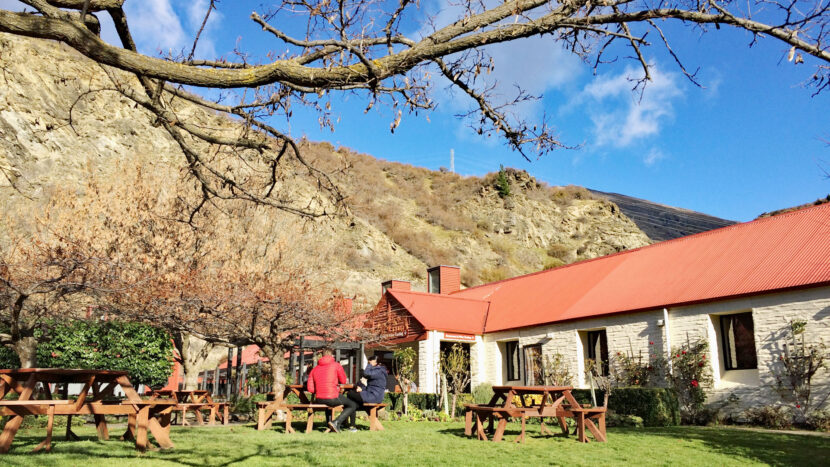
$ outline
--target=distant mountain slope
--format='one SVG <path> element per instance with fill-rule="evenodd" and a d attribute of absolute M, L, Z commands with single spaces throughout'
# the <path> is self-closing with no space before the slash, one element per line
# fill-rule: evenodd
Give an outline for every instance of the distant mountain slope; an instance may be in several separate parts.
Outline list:
<path fill-rule="evenodd" d="M 804 204 L 797 206 L 776 210 L 769 212 L 763 213 L 757 217 L 760 218 L 769 217 L 809 207 L 824 204 L 830 202 L 830 193 L 824 198 L 820 198 L 813 202 Z"/>
<path fill-rule="evenodd" d="M 615 193 L 608 193 L 589 189 L 595 196 L 607 199 L 617 204 L 622 212 L 633 221 L 652 241 L 664 241 L 735 224 L 736 222 L 685 209 L 668 206 L 641 199 Z"/>

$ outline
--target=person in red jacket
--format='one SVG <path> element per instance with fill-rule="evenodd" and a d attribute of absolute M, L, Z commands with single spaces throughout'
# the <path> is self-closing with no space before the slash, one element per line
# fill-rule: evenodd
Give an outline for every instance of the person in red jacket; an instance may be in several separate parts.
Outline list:
<path fill-rule="evenodd" d="M 332 407 L 343 406 L 343 410 L 334 422 L 328 421 L 329 428 L 336 433 L 340 431 L 342 423 L 350 417 L 358 409 L 358 404 L 344 395 L 340 395 L 340 389 L 339 384 L 346 384 L 347 380 L 345 372 L 342 366 L 333 359 L 331 349 L 324 349 L 321 357 L 308 376 L 307 388 L 314 396 L 316 402 Z"/>

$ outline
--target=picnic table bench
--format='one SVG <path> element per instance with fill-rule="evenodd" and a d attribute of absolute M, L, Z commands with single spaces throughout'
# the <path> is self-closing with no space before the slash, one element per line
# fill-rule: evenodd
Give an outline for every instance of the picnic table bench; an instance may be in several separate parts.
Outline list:
<path fill-rule="evenodd" d="M 154 390 L 151 397 L 156 400 L 171 400 L 176 402 L 175 410 L 177 415 L 181 412 L 181 426 L 191 425 L 187 421 L 187 412 L 192 411 L 195 415 L 198 425 L 205 425 L 202 410 L 208 410 L 208 425 L 215 425 L 217 416 L 222 420 L 223 425 L 227 425 L 229 421 L 229 404 L 225 402 L 214 402 L 208 390 Z"/>
<path fill-rule="evenodd" d="M 552 434 L 544 423 L 544 418 L 556 418 L 564 436 L 569 435 L 566 418 L 572 418 L 576 423 L 576 434 L 580 442 L 589 442 L 586 431 L 590 432 L 598 442 L 607 441 L 605 426 L 606 407 L 585 407 L 578 403 L 571 393 L 572 387 L 542 386 L 493 386 L 494 395 L 489 403 L 480 405 L 472 404 L 465 405 L 465 434 L 471 436 L 474 425 L 478 439 L 489 440 L 488 433 L 492 434 L 492 441 L 501 441 L 508 421 L 512 418 L 522 420 L 521 432 L 515 442 L 525 442 L 526 419 L 532 417 L 541 418 L 541 430 L 543 434 Z M 536 396 L 531 398 L 539 401 L 528 402 L 527 396 Z M 484 429 L 484 420 L 489 422 L 488 428 Z M 514 403 L 518 398 L 519 404 Z M 499 424 L 494 427 L 496 420 Z"/>
<path fill-rule="evenodd" d="M 287 385 L 281 398 L 277 398 L 273 401 L 257 403 L 258 407 L 258 417 L 257 430 L 264 430 L 271 427 L 272 419 L 277 410 L 283 409 L 286 413 L 285 428 L 285 433 L 295 433 L 292 424 L 294 411 L 305 411 L 307 415 L 306 433 L 312 433 L 315 413 L 322 413 L 329 419 L 333 418 L 335 412 L 342 410 L 342 406 L 329 406 L 311 402 L 306 393 L 303 385 Z M 385 430 L 377 416 L 378 411 L 386 407 L 384 403 L 364 403 L 360 410 L 365 410 L 368 415 L 371 431 L 380 431 Z M 300 399 L 298 403 L 289 404 L 284 402 L 292 393 Z M 354 385 L 341 385 L 341 389 L 351 389 Z"/>
<path fill-rule="evenodd" d="M 30 368 L 13 370 L 8 369 L 0 370 L 0 416 L 10 416 L 0 436 L 0 454 L 8 452 L 25 416 L 44 415 L 48 416 L 46 438 L 33 451 L 51 450 L 52 434 L 55 415 L 67 415 L 66 440 L 79 439 L 71 429 L 72 416 L 92 414 L 95 422 L 99 439 L 109 439 L 105 415 L 124 415 L 128 417 L 128 428 L 122 438 L 135 441 L 136 450 L 144 451 L 149 447 L 148 429 L 161 448 L 172 448 L 173 444 L 169 437 L 170 417 L 175 404 L 171 401 L 142 400 L 129 381 L 128 372 L 118 371 L 70 369 L 50 369 Z M 68 385 L 72 383 L 82 383 L 83 387 L 76 400 L 68 399 Z M 53 399 L 50 384 L 63 385 L 62 400 Z M 114 391 L 119 386 L 126 396 L 126 400 L 115 400 Z M 3 398 L 12 391 L 18 394 L 18 400 L 7 400 Z"/>

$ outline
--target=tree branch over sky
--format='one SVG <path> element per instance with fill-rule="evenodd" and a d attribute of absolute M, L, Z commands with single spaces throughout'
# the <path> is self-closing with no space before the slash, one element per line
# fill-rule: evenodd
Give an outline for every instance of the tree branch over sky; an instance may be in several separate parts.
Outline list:
<path fill-rule="evenodd" d="M 480 134 L 501 136 L 508 146 L 529 160 L 563 146 L 549 121 L 529 122 L 521 120 L 496 100 L 494 87 L 483 78 L 493 67 L 486 46 L 542 35 L 585 61 L 599 66 L 617 55 L 627 57 L 643 69 L 643 78 L 632 87 L 647 85 L 654 65 L 646 59 L 643 51 L 652 46 L 663 48 L 676 62 L 683 74 L 695 83 L 695 75 L 670 45 L 676 30 L 666 28 L 673 23 L 696 27 L 706 34 L 718 34 L 720 29 L 733 28 L 750 32 L 754 40 L 772 40 L 780 43 L 790 61 L 814 67 L 810 83 L 817 94 L 830 86 L 830 1 L 757 0 L 749 3 L 708 0 L 616 0 L 551 2 L 543 0 L 511 0 L 503 3 L 465 0 L 447 3 L 445 12 L 456 12 L 452 19 L 427 18 L 431 27 L 412 34 L 412 25 L 425 17 L 418 3 L 407 0 L 283 0 L 267 11 L 253 12 L 249 18 L 261 29 L 260 40 L 272 42 L 270 55 L 256 62 L 243 50 L 236 50 L 233 58 L 194 59 L 193 52 L 213 10 L 238 7 L 211 0 L 192 48 L 157 57 L 138 52 L 121 0 L 23 0 L 33 11 L 19 12 L 0 10 L 0 28 L 2 32 L 63 42 L 99 64 L 133 73 L 141 85 L 136 89 L 113 75 L 114 88 L 146 109 L 182 148 L 190 174 L 202 185 L 204 202 L 217 198 L 240 198 L 312 217 L 326 215 L 330 206 L 339 206 L 343 197 L 327 175 L 306 163 L 294 141 L 274 123 L 274 116 L 290 121 L 294 106 L 308 107 L 318 112 L 320 125 L 332 127 L 329 94 L 351 92 L 366 100 L 366 109 L 385 104 L 396 111 L 390 130 L 397 128 L 403 112 L 418 113 L 436 108 L 431 89 L 439 80 L 461 91 L 478 111 L 461 116 Z M 301 164 L 315 180 L 327 201 L 301 206 L 279 197 L 286 175 L 279 169 L 289 157 Z M 182 100 L 234 117 L 245 130 L 231 137 L 193 124 L 176 112 Z M 111 45 L 97 37 L 94 17 L 105 13 L 111 16 L 122 44 Z M 228 89 L 238 90 L 236 102 L 204 97 Z M 218 163 L 215 155 L 223 151 L 238 164 Z M 520 92 L 512 104 L 539 97 Z M 186 91 L 185 86 L 207 90 L 198 95 Z M 235 170 L 244 165 L 250 172 Z"/>

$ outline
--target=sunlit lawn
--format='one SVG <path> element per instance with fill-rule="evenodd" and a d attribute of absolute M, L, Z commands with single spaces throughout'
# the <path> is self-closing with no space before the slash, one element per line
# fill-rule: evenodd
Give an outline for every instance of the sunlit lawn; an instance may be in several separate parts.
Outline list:
<path fill-rule="evenodd" d="M 174 427 L 171 436 L 176 446 L 173 450 L 137 454 L 131 443 L 117 440 L 97 441 L 92 425 L 76 429 L 82 441 L 67 442 L 57 435 L 51 453 L 31 454 L 31 450 L 44 436 L 43 428 L 18 432 L 11 453 L 0 456 L 0 465 L 75 465 L 79 466 L 176 465 L 391 465 L 545 465 L 736 465 L 759 464 L 790 465 L 828 465 L 830 457 L 830 438 L 820 436 L 758 432 L 737 429 L 688 427 L 635 429 L 609 428 L 609 443 L 579 444 L 574 438 L 541 437 L 538 425 L 528 426 L 530 436 L 523 445 L 512 442 L 518 432 L 518 425 L 509 426 L 505 443 L 484 442 L 463 436 L 463 423 L 409 422 L 384 422 L 384 432 L 370 432 L 364 420 L 358 433 L 325 434 L 321 424 L 313 434 L 303 434 L 304 424 L 296 424 L 297 434 L 285 435 L 280 425 L 269 431 L 257 432 L 253 426 L 205 427 Z M 110 432 L 119 433 L 123 430 L 113 427 Z M 55 433 L 62 433 L 62 427 L 56 427 Z"/>

